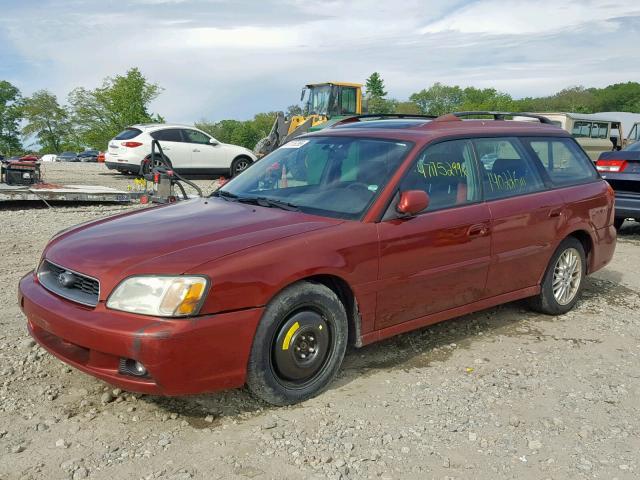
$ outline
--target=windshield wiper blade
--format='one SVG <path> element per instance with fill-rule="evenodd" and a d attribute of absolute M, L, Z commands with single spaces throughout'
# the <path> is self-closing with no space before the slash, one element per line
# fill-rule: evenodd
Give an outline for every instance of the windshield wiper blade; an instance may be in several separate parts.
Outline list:
<path fill-rule="evenodd" d="M 237 201 L 239 197 L 237 195 L 230 192 L 220 190 L 216 190 L 218 191 L 213 192 L 212 196 L 217 196 L 226 199 L 226 200 Z"/>
<path fill-rule="evenodd" d="M 278 208 L 289 211 L 299 211 L 299 207 L 293 204 L 286 202 L 278 200 L 265 197 L 236 197 L 238 202 L 254 204 L 265 207 L 274 208 L 272 207 Z"/>
<path fill-rule="evenodd" d="M 256 199 L 260 205 L 273 207 L 280 208 L 284 210 L 293 211 L 299 211 L 299 207 L 291 203 L 283 201 L 268 198 L 264 197 L 257 197 Z"/>

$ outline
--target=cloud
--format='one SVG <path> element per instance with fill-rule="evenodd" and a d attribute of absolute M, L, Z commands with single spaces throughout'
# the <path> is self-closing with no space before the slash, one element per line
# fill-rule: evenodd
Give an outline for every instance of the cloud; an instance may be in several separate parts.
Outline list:
<path fill-rule="evenodd" d="M 509 34 L 520 35 L 550 32 L 578 28 L 590 23 L 599 23 L 600 27 L 615 19 L 627 16 L 640 15 L 640 5 L 634 2 L 623 3 L 619 2 L 574 1 L 540 0 L 535 1 L 523 0 L 513 0 L 507 3 L 501 0 L 490 0 L 473 3 L 448 14 L 444 18 L 428 24 L 419 31 L 424 34 L 446 32 L 499 35 Z"/>

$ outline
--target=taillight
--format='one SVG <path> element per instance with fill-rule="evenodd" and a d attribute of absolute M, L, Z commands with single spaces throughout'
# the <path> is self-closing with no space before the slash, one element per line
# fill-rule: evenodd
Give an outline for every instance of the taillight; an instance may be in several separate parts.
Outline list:
<path fill-rule="evenodd" d="M 138 147 L 144 144 L 140 142 L 129 141 L 125 141 L 127 142 L 122 142 L 121 145 L 125 147 L 132 148 Z"/>
<path fill-rule="evenodd" d="M 598 171 L 605 172 L 623 172 L 627 165 L 627 160 L 598 160 L 596 163 L 596 167 Z"/>

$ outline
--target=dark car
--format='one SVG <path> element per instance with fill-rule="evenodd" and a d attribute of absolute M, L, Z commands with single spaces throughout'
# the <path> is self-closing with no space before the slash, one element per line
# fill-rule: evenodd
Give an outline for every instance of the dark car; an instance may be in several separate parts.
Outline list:
<path fill-rule="evenodd" d="M 602 153 L 596 163 L 596 167 L 603 178 L 607 180 L 615 192 L 615 225 L 618 230 L 626 219 L 640 220 L 640 142 L 635 142 L 622 150 Z"/>
<path fill-rule="evenodd" d="M 79 160 L 78 155 L 74 152 L 67 151 L 57 156 L 57 161 L 60 162 L 78 162 Z"/>
<path fill-rule="evenodd" d="M 606 266 L 616 249 L 612 189 L 598 174 L 592 162 L 568 132 L 549 124 L 502 120 L 504 113 L 497 120 L 463 120 L 453 115 L 421 120 L 357 120 L 292 139 L 231 180 L 213 195 L 99 219 L 59 232 L 48 242 L 37 268 L 19 281 L 19 300 L 30 334 L 49 352 L 76 368 L 127 390 L 166 395 L 186 395 L 246 385 L 257 396 L 276 405 L 296 403 L 320 393 L 337 376 L 348 344 L 357 347 L 496 305 L 528 297 L 531 308 L 552 315 L 567 313 L 578 300 L 586 276 Z"/>
<path fill-rule="evenodd" d="M 100 152 L 97 150 L 85 150 L 77 155 L 78 159 L 82 162 L 97 162 L 97 159 Z"/>

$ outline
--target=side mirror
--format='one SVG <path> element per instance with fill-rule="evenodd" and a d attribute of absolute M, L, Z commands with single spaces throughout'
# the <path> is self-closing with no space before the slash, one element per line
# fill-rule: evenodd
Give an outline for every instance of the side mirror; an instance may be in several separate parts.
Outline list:
<path fill-rule="evenodd" d="M 216 139 L 212 138 L 210 138 L 209 143 L 214 146 L 219 144 L 219 143 Z"/>
<path fill-rule="evenodd" d="M 402 216 L 411 217 L 426 209 L 429 204 L 429 196 L 424 190 L 408 190 L 400 193 L 400 198 L 398 203 L 396 209 Z"/>

